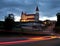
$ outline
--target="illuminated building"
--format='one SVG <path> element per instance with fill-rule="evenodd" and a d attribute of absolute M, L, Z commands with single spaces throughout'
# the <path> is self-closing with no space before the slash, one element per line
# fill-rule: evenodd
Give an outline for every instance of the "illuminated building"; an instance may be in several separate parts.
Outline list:
<path fill-rule="evenodd" d="M 24 29 L 24 32 L 26 28 L 27 29 L 31 31 L 34 30 L 41 30 L 42 28 L 41 29 L 42 25 L 42 24 L 43 23 L 39 22 L 39 10 L 37 5 L 35 14 L 29 14 L 22 12 L 20 21 L 21 23 L 21 29 Z"/>
<path fill-rule="evenodd" d="M 23 22 L 32 22 L 30 21 L 34 22 L 38 22 L 39 20 L 39 10 L 37 5 L 36 9 L 36 13 L 34 14 L 27 14 L 22 12 L 20 21 Z"/>

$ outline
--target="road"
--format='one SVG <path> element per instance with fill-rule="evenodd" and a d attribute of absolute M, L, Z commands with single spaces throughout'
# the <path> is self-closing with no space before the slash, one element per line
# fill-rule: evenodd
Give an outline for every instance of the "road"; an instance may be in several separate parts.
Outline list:
<path fill-rule="evenodd" d="M 36 37 L 34 36 L 34 37 L 24 37 L 24 38 L 27 38 L 27 40 L 21 40 L 21 39 L 20 40 L 16 40 L 16 41 L 7 41 L 7 42 L 0 42 L 0 46 L 13 46 L 14 45 L 14 46 L 30 46 L 30 45 L 33 45 L 36 46 L 40 44 L 43 45 L 45 44 L 45 42 L 49 44 L 50 42 L 53 42 L 55 44 L 54 40 L 51 40 L 51 39 L 58 38 L 56 36 L 42 36 L 42 37 L 41 36 L 38 36 L 38 37 L 36 36 Z M 58 41 L 57 42 L 59 42 L 60 41 L 60 39 L 57 39 Z M 21 38 L 21 37 L 20 37 Z M 15 39 L 15 38 L 14 39 Z M 16 38 L 17 39 L 17 38 Z M 50 40 L 51 40 L 51 41 Z M 43 43 L 44 43 L 44 44 Z M 35 45 L 36 44 L 36 45 Z"/>
<path fill-rule="evenodd" d="M 0 38 L 0 46 L 60 46 L 60 36 L 41 36 L 43 37 L 39 36 L 34 36 L 30 37 L 32 36 L 26 37 L 27 36 L 23 37 L 15 37 L 11 38 L 13 37 L 7 38 L 2 38 L 4 39 Z M 44 31 L 47 31 L 45 32 L 49 34 L 50 33 L 50 34 L 53 33 L 52 31 L 54 27 L 55 26 L 50 26 Z M 49 32 L 50 30 L 51 32 Z M 59 39 L 56 39 L 57 38 Z"/>
<path fill-rule="evenodd" d="M 60 39 L 53 39 L 51 40 L 47 40 L 34 42 L 26 43 L 20 44 L 8 45 L 9 46 L 60 46 Z"/>

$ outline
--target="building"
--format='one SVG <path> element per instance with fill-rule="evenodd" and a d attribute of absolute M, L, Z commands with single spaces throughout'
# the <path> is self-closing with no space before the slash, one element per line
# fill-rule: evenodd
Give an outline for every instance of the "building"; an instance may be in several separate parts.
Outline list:
<path fill-rule="evenodd" d="M 34 27 L 37 27 L 35 29 L 39 30 L 38 27 L 40 26 L 39 21 L 39 10 L 37 5 L 35 12 L 36 10 L 35 14 L 30 14 L 24 13 L 22 12 L 20 21 L 21 23 L 21 28 L 25 29 L 29 29 L 34 30 Z"/>
<path fill-rule="evenodd" d="M 38 22 L 39 20 L 39 10 L 37 5 L 36 9 L 36 13 L 34 14 L 30 14 L 24 13 L 22 12 L 20 21 L 23 22 L 32 22 L 30 21 L 34 22 Z"/>
<path fill-rule="evenodd" d="M 44 24 L 40 22 L 43 22 L 39 20 L 39 9 L 37 5 L 35 12 L 36 10 L 35 14 L 30 14 L 24 13 L 22 12 L 20 21 L 21 23 L 21 28 L 25 30 L 26 29 L 28 29 L 28 32 L 30 29 L 30 31 L 34 30 L 38 30 L 38 31 L 42 30 L 42 26 L 44 26 Z"/>

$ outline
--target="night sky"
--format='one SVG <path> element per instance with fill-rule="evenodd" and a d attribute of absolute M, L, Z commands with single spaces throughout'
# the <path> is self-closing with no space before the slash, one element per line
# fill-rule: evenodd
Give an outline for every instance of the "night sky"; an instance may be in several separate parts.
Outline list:
<path fill-rule="evenodd" d="M 56 20 L 57 18 L 56 17 L 56 13 L 59 12 L 60 12 L 60 0 L 0 0 L 0 21 L 4 20 L 4 17 L 8 15 L 9 13 L 13 13 L 15 17 L 15 21 L 19 21 L 20 20 L 21 12 L 23 11 L 27 13 L 33 13 L 31 14 L 35 13 L 36 6 L 38 5 L 39 9 L 39 12 L 40 16 L 39 14 L 40 18 L 38 19 L 43 20 L 48 19 L 52 20 Z"/>

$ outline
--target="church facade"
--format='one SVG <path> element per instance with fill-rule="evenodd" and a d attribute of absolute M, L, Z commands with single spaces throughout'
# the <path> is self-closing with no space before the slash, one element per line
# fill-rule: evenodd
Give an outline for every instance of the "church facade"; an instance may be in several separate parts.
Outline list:
<path fill-rule="evenodd" d="M 35 30 L 41 30 L 42 28 L 42 26 L 43 22 L 42 24 L 39 20 L 39 10 L 37 5 L 35 12 L 36 10 L 35 14 L 30 14 L 24 13 L 22 12 L 20 21 L 21 23 L 21 28 L 25 30 L 26 29 L 30 30 L 30 31 Z M 28 32 L 29 32 L 29 31 L 28 31 Z"/>
<path fill-rule="evenodd" d="M 39 10 L 37 5 L 36 9 L 36 13 L 34 14 L 30 14 L 24 13 L 22 12 L 20 21 L 23 22 L 38 22 L 39 20 Z"/>

